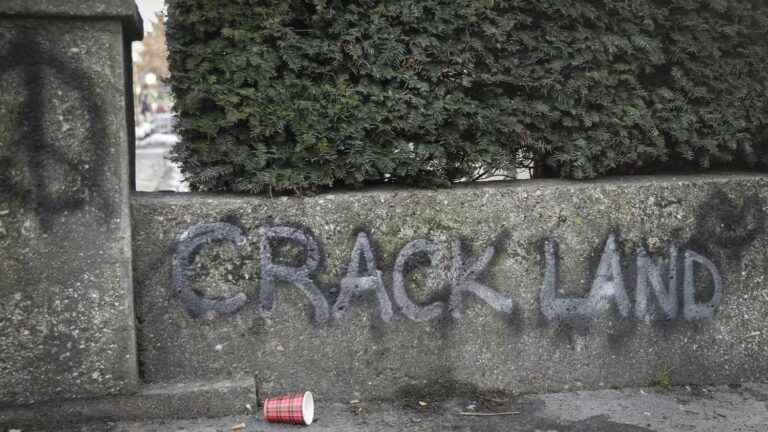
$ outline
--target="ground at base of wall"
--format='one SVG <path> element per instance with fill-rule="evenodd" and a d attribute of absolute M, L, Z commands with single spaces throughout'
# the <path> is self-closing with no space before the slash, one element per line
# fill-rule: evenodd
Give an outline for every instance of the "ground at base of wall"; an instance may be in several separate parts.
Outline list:
<path fill-rule="evenodd" d="M 437 402 L 428 400 L 403 401 L 396 403 L 374 403 L 352 400 L 347 404 L 317 404 L 315 423 L 308 427 L 268 424 L 261 419 L 261 415 L 188 420 L 162 420 L 146 422 L 124 422 L 81 425 L 69 429 L 78 432 L 219 432 L 276 432 L 305 430 L 318 432 L 389 431 L 422 431 L 553 432 L 668 432 L 765 431 L 768 424 L 768 384 L 745 384 L 737 386 L 656 388 L 588 391 L 527 396 L 510 399 L 485 396 L 485 399 L 455 399 Z"/>

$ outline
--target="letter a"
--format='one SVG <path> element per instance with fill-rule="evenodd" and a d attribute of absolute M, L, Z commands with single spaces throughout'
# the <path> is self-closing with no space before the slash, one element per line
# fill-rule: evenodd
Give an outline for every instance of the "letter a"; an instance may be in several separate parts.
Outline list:
<path fill-rule="evenodd" d="M 367 233 L 360 232 L 357 237 L 353 250 L 346 277 L 342 279 L 340 292 L 333 309 L 334 316 L 339 319 L 350 306 L 352 297 L 368 291 L 375 291 L 377 297 L 379 314 L 383 321 L 387 322 L 391 320 L 393 314 L 391 302 L 384 286 L 381 271 L 377 268 Z M 360 275 L 360 257 L 364 258 L 367 275 Z"/>

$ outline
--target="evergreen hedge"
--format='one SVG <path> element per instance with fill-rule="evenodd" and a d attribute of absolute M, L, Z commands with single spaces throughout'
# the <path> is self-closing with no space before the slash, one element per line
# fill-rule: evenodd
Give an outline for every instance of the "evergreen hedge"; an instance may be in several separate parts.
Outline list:
<path fill-rule="evenodd" d="M 173 88 L 183 140 L 173 149 L 194 189 L 247 192 L 307 191 L 342 185 L 356 186 L 387 181 L 406 183 L 445 183 L 534 164 L 537 173 L 582 178 L 668 169 L 687 170 L 717 166 L 766 166 L 768 157 L 768 2 L 761 0 L 389 0 L 169 0 L 168 33 Z"/>

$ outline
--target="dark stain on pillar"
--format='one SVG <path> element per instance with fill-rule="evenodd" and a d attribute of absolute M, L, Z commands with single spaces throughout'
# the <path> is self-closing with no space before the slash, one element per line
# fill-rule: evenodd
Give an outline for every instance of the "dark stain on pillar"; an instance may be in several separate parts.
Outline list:
<path fill-rule="evenodd" d="M 86 71 L 66 58 L 61 57 L 55 52 L 48 50 L 28 31 L 19 33 L 10 43 L 10 47 L 0 58 L 0 81 L 10 72 L 21 68 L 25 98 L 18 117 L 11 120 L 14 132 L 10 145 L 11 154 L 0 156 L 0 200 L 20 200 L 25 207 L 35 212 L 44 231 L 50 231 L 58 215 L 83 208 L 87 205 L 93 205 L 108 221 L 116 210 L 105 187 L 105 168 L 109 149 L 101 96 L 95 91 L 96 85 Z M 48 69 L 57 79 L 76 94 L 83 103 L 88 127 L 82 153 L 87 156 L 84 165 L 69 159 L 57 144 L 50 142 L 46 136 L 46 109 L 50 104 L 45 98 L 45 89 L 48 84 L 43 69 Z M 54 184 L 45 162 L 50 162 L 79 176 L 79 184 L 74 188 L 61 192 L 50 192 L 62 185 Z M 30 180 L 28 185 L 14 177 L 9 168 L 22 164 Z"/>

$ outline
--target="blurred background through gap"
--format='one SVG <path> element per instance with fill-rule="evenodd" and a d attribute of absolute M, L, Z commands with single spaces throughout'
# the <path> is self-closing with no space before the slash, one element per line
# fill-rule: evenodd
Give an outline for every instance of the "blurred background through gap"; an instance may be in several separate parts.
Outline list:
<path fill-rule="evenodd" d="M 174 130 L 175 118 L 173 111 L 173 102 L 169 86 L 166 81 L 169 77 L 165 31 L 165 5 L 163 0 L 136 0 L 144 22 L 144 40 L 133 44 L 132 51 L 133 63 L 134 100 L 136 135 L 135 155 L 136 173 L 136 191 L 166 191 L 185 192 L 190 191 L 178 167 L 168 159 L 171 148 L 179 139 Z"/>

